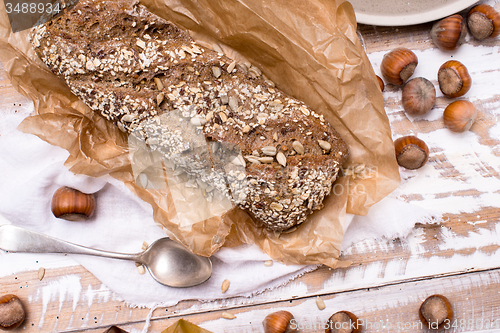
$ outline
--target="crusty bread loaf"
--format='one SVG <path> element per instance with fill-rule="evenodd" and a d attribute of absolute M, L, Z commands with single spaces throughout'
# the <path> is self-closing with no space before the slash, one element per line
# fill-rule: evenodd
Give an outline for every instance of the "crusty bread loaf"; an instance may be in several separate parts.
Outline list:
<path fill-rule="evenodd" d="M 272 230 L 283 231 L 303 222 L 312 211 L 321 208 L 323 200 L 330 192 L 338 172 L 348 155 L 347 145 L 326 120 L 301 102 L 285 95 L 259 74 L 258 70 L 237 64 L 223 54 L 197 45 L 185 31 L 151 13 L 143 6 L 128 0 L 80 0 L 78 4 L 65 14 L 33 30 L 31 40 L 38 55 L 54 73 L 64 79 L 73 92 L 95 111 L 127 133 L 135 135 L 197 180 L 201 187 L 222 191 L 256 220 Z"/>

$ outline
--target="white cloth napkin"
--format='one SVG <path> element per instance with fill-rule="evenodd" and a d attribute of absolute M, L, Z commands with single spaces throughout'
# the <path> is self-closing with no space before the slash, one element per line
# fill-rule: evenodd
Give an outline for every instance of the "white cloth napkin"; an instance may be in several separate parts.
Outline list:
<path fill-rule="evenodd" d="M 110 177 L 93 178 L 69 172 L 63 165 L 69 153 L 58 147 L 52 146 L 35 136 L 18 131 L 15 127 L 34 109 L 31 104 L 15 112 L 0 112 L 0 214 L 10 223 L 75 243 L 104 250 L 129 253 L 140 252 L 144 241 L 150 244 L 155 240 L 165 236 L 164 232 L 154 223 L 150 206 L 136 197 L 120 182 Z M 282 285 L 306 272 L 314 270 L 317 266 L 287 266 L 276 262 L 270 267 L 264 265 L 264 261 L 271 259 L 253 244 L 231 249 L 224 248 L 213 256 L 213 275 L 205 284 L 190 288 L 170 288 L 155 282 L 148 273 L 140 276 L 133 262 L 78 255 L 73 257 L 127 303 L 136 306 L 169 306 L 186 299 L 211 300 L 235 296 L 249 296 Z M 371 209 L 368 217 L 348 216 L 353 221 L 345 236 L 344 249 L 366 238 L 405 236 L 417 222 L 428 220 L 433 214 L 420 208 L 392 199 L 386 199 Z M 55 218 L 50 211 L 50 204 L 53 192 L 61 186 L 69 186 L 85 192 L 98 192 L 95 216 L 91 220 L 83 222 L 70 222 Z M 1 254 L 2 261 L 15 261 L 18 253 Z M 227 293 L 221 294 L 221 286 L 224 279 L 232 281 Z"/>

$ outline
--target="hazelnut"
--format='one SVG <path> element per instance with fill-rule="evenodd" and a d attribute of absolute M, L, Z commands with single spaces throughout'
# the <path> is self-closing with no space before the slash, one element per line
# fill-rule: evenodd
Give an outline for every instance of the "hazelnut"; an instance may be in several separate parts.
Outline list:
<path fill-rule="evenodd" d="M 438 80 L 439 86 L 441 91 L 446 97 L 453 98 L 459 97 L 464 95 L 470 90 L 472 82 L 471 78 L 466 67 L 460 62 L 455 60 L 451 60 L 446 62 L 439 68 L 438 73 Z"/>
<path fill-rule="evenodd" d="M 294 317 L 290 312 L 282 310 L 283 311 L 278 311 L 270 314 L 266 316 L 263 322 L 264 329 L 265 333 L 291 333 L 297 331 L 296 327 L 292 327 L 295 325 L 291 325 Z"/>
<path fill-rule="evenodd" d="M 433 84 L 428 80 L 422 77 L 418 77 L 411 80 L 406 83 L 402 91 L 402 102 L 404 110 L 409 114 L 413 116 L 418 116 L 423 115 L 430 111 L 434 106 L 436 98 L 436 91 Z"/>
<path fill-rule="evenodd" d="M 448 299 L 441 295 L 436 294 L 429 297 L 423 302 L 419 310 L 419 316 L 421 320 L 428 328 L 433 329 L 442 329 L 444 325 L 452 319 L 453 315 L 453 311 L 450 303 Z"/>
<path fill-rule="evenodd" d="M 485 4 L 479 4 L 471 9 L 468 14 L 467 23 L 469 30 L 473 37 L 479 40 L 484 40 L 484 39 L 497 37 L 500 33 L 500 15 L 494 8 L 489 5 Z"/>
<path fill-rule="evenodd" d="M 394 141 L 396 157 L 398 164 L 403 167 L 407 169 L 412 170 L 417 169 L 421 167 L 427 162 L 429 155 L 429 150 L 425 142 L 418 138 L 414 136 L 405 136 L 399 138 Z"/>
<path fill-rule="evenodd" d="M 413 74 L 415 69 L 418 64 L 418 60 L 416 55 L 410 50 L 406 48 L 398 48 L 384 55 L 383 59 L 381 63 L 381 73 L 384 78 L 390 83 L 396 85 L 401 85 L 409 79 Z"/>
<path fill-rule="evenodd" d="M 384 91 L 385 85 L 381 77 L 377 75 L 376 77 L 381 91 Z"/>
<path fill-rule="evenodd" d="M 432 28 L 430 34 L 431 34 L 431 38 L 436 46 L 440 49 L 446 51 L 451 51 L 456 49 L 464 42 L 467 32 L 465 22 L 462 16 L 458 14 L 456 14 L 445 18 L 435 23 Z"/>
<path fill-rule="evenodd" d="M 93 215 L 95 208 L 95 200 L 93 194 L 86 194 L 74 189 L 67 187 L 62 187 L 55 191 L 52 199 L 51 208 L 52 212 L 56 218 L 60 218 L 72 221 L 82 221 L 88 219 Z"/>
<path fill-rule="evenodd" d="M 461 133 L 469 130 L 474 122 L 477 115 L 477 110 L 474 105 L 470 102 L 466 100 L 459 100 L 453 102 L 446 107 L 443 114 L 443 119 L 445 127 L 449 129 L 454 132 Z"/>
<path fill-rule="evenodd" d="M 333 314 L 329 319 L 325 326 L 325 333 L 357 333 L 361 332 L 361 325 L 358 325 L 358 318 L 352 313 L 348 311 L 340 311 Z"/>
<path fill-rule="evenodd" d="M 19 298 L 15 295 L 11 294 L 7 294 L 0 297 L 0 329 L 7 330 L 11 330 L 16 328 L 21 325 L 25 318 L 25 311 L 23 306 Z"/>

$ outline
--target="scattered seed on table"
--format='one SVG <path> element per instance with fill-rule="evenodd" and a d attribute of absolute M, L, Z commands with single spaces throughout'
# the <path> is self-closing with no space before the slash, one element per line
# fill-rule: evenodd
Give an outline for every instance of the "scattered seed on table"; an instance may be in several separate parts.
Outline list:
<path fill-rule="evenodd" d="M 323 300 L 320 296 L 317 296 L 316 300 L 316 304 L 319 310 L 324 310 L 326 306 L 325 305 L 324 301 Z"/>
<path fill-rule="evenodd" d="M 41 267 L 40 267 L 38 271 L 38 277 L 40 281 L 44 278 L 45 272 L 45 268 Z"/>
<path fill-rule="evenodd" d="M 225 293 L 228 289 L 230 285 L 230 281 L 227 279 L 226 278 L 223 282 L 221 287 L 222 293 Z"/>
<path fill-rule="evenodd" d="M 223 312 L 221 316 L 222 318 L 227 319 L 235 319 L 236 317 L 236 316 L 232 314 L 227 312 Z"/>

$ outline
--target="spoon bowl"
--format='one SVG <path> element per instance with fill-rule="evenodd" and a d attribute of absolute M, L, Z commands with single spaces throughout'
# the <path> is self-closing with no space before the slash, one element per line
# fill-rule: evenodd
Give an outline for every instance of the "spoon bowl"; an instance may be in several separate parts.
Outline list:
<path fill-rule="evenodd" d="M 168 238 L 162 238 L 157 240 L 153 243 L 142 253 L 140 262 L 144 264 L 154 279 L 163 284 L 173 287 L 185 287 L 194 286 L 206 281 L 210 278 L 212 269 L 211 261 L 207 258 L 195 255 L 188 251 L 181 245 Z"/>
<path fill-rule="evenodd" d="M 172 287 L 190 287 L 201 284 L 210 278 L 212 270 L 212 265 L 210 259 L 192 253 L 180 244 L 175 242 L 168 238 L 162 238 L 155 241 L 143 253 L 129 254 L 105 251 L 95 249 L 71 243 L 22 228 L 10 225 L 2 225 L 0 229 L 0 249 L 11 252 L 44 253 L 57 253 L 80 254 L 135 261 L 145 265 L 153 278 L 160 283 Z"/>

